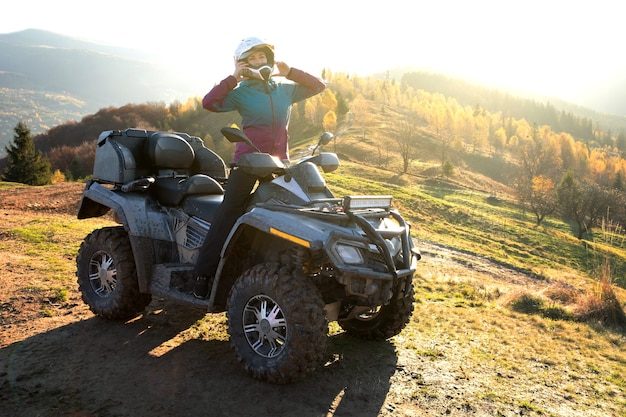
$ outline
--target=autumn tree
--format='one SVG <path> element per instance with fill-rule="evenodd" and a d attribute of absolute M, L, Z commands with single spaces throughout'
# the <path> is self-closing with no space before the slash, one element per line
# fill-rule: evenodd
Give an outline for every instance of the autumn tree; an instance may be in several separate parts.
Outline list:
<path fill-rule="evenodd" d="M 603 219 L 608 220 L 612 208 L 620 206 L 622 204 L 621 193 L 599 185 L 593 182 L 585 182 L 585 199 L 587 203 L 586 208 L 586 215 L 585 219 L 586 223 L 586 229 L 588 230 L 601 224 Z"/>
<path fill-rule="evenodd" d="M 617 206 L 622 203 L 621 193 L 616 190 L 612 190 L 601 186 L 591 181 L 577 179 L 572 171 L 568 171 L 563 177 L 557 188 L 557 193 L 559 208 L 566 219 L 576 222 L 578 229 L 577 237 L 581 240 L 585 232 L 590 232 L 595 225 L 599 224 L 601 219 L 609 214 L 611 207 Z"/>
<path fill-rule="evenodd" d="M 43 185 L 50 184 L 52 176 L 50 162 L 43 156 L 42 152 L 35 149 L 34 141 L 32 136 L 30 130 L 25 123 L 19 122 L 14 129 L 14 133 L 13 143 L 6 146 L 8 165 L 5 169 L 2 177 L 4 181 L 24 183 L 30 185 Z"/>
<path fill-rule="evenodd" d="M 626 134 L 622 131 L 617 137 L 615 141 L 615 145 L 622 155 L 626 155 Z"/>
<path fill-rule="evenodd" d="M 337 127 L 337 118 L 335 112 L 331 110 L 326 113 L 323 118 L 322 125 L 324 130 L 327 131 L 331 132 L 335 132 Z"/>
<path fill-rule="evenodd" d="M 415 117 L 407 117 L 401 124 L 401 128 L 399 134 L 395 139 L 399 146 L 400 153 L 403 163 L 403 173 L 407 173 L 410 162 L 415 158 L 415 150 L 418 131 L 418 124 Z"/>
<path fill-rule="evenodd" d="M 330 111 L 335 112 L 338 104 L 337 100 L 333 92 L 329 89 L 325 89 L 322 93 L 307 99 L 305 103 L 305 114 L 310 123 L 315 126 L 321 126 L 323 123 L 325 115 Z"/>
<path fill-rule="evenodd" d="M 440 143 L 440 158 L 442 174 L 444 171 L 444 167 L 448 159 L 449 161 L 448 152 L 449 145 L 451 138 L 451 131 L 448 129 L 449 125 L 453 123 L 450 116 L 450 110 L 445 111 L 445 109 L 437 108 L 432 110 L 431 119 L 431 124 L 434 128 Z"/>
<path fill-rule="evenodd" d="M 358 94 L 353 101 L 351 107 L 351 114 L 356 124 L 357 129 L 362 136 L 362 140 L 365 140 L 368 130 L 373 122 L 374 119 L 373 114 L 370 110 L 368 101 L 360 94 Z"/>
<path fill-rule="evenodd" d="M 501 152 L 504 148 L 507 141 L 506 132 L 503 127 L 500 127 L 490 132 L 489 142 L 491 146 L 494 150 L 494 152 Z"/>
<path fill-rule="evenodd" d="M 338 102 L 335 95 L 331 89 L 325 89 L 319 96 L 324 114 L 325 114 L 329 111 L 333 111 L 337 110 Z"/>
<path fill-rule="evenodd" d="M 473 126 L 473 130 L 470 134 L 470 139 L 473 151 L 475 153 L 482 148 L 483 148 L 488 141 L 489 133 L 489 126 L 488 113 L 484 109 L 479 106 L 476 106 L 473 111 L 471 119 Z"/>
<path fill-rule="evenodd" d="M 543 220 L 543 216 L 550 213 L 543 213 L 553 203 L 547 200 L 548 196 L 544 193 L 545 187 L 549 185 L 548 179 L 555 179 L 559 177 L 562 163 L 556 139 L 549 129 L 533 127 L 529 132 L 522 124 L 517 131 L 522 135 L 529 134 L 518 147 L 517 152 L 519 164 L 519 169 L 514 182 L 520 202 L 529 206 L 537 216 L 538 224 Z M 531 208 L 538 203 L 539 207 Z"/>
<path fill-rule="evenodd" d="M 58 170 L 62 172 L 68 180 L 76 180 L 85 177 L 93 172 L 93 168 L 96 149 L 95 141 L 85 141 L 78 146 L 71 146 L 63 145 L 52 148 L 48 153 L 47 156 L 53 170 Z"/>
<path fill-rule="evenodd" d="M 526 202 L 536 217 L 536 225 L 540 225 L 547 215 L 554 213 L 557 207 L 557 202 L 554 182 L 549 178 L 540 175 L 533 178 L 529 196 Z"/>

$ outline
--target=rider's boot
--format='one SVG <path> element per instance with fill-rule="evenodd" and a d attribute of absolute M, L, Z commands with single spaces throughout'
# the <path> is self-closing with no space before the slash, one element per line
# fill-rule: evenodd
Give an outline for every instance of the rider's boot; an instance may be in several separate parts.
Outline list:
<path fill-rule="evenodd" d="M 199 275 L 195 280 L 193 293 L 194 297 L 200 299 L 204 299 L 208 296 L 209 292 L 209 286 L 210 278 L 203 275 Z"/>

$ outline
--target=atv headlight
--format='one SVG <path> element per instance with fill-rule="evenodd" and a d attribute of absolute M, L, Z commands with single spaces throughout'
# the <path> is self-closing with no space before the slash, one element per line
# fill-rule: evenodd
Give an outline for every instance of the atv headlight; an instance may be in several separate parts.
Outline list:
<path fill-rule="evenodd" d="M 336 248 L 337 253 L 344 263 L 349 264 L 360 264 L 364 263 L 364 260 L 360 250 L 353 246 L 338 244 Z"/>

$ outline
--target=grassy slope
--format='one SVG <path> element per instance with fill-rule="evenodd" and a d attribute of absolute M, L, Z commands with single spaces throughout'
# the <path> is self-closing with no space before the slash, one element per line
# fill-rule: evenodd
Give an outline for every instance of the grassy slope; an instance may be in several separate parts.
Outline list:
<path fill-rule="evenodd" d="M 339 154 L 342 163 L 336 172 L 327 174 L 328 183 L 336 194 L 393 194 L 396 205 L 413 224 L 415 237 L 447 244 L 460 249 L 487 256 L 497 261 L 545 278 L 582 272 L 587 277 L 597 278 L 606 272 L 605 263 L 609 263 L 613 282 L 626 289 L 626 243 L 624 234 L 619 235 L 596 229 L 592 240 L 577 240 L 572 226 L 555 217 L 546 218 L 541 226 L 536 226 L 534 215 L 527 211 L 516 202 L 514 191 L 506 185 L 515 174 L 515 167 L 502 156 L 493 158 L 480 153 L 459 155 L 449 152 L 456 166 L 452 178 L 443 179 L 439 176 L 440 150 L 437 140 L 427 128 L 422 128 L 416 141 L 415 154 L 407 174 L 401 174 L 402 166 L 396 143 L 392 138 L 401 135 L 396 126 L 405 116 L 387 108 L 383 111 L 373 105 L 369 110 L 375 117 L 369 118 L 364 128 L 353 128 L 323 150 Z M 296 153 L 312 140 L 307 139 L 292 146 Z M 354 126 L 361 125 L 357 115 Z"/>
<path fill-rule="evenodd" d="M 346 378 L 346 391 L 357 398 L 386 398 L 377 415 L 438 415 L 616 416 L 626 414 L 626 341 L 623 331 L 594 323 L 552 319 L 540 314 L 529 314 L 506 303 L 518 292 L 528 290 L 510 281 L 508 276 L 493 276 L 448 257 L 428 255 L 422 262 L 416 280 L 416 311 L 406 329 L 390 341 L 392 349 L 381 349 L 372 363 L 354 362 L 362 342 L 337 336 L 341 333 L 337 326 L 331 326 L 330 361 L 312 379 Z M 91 229 L 108 224 L 104 219 L 86 222 L 76 220 L 72 215 L 26 212 L 20 218 L 3 216 L 0 220 L 0 248 L 8 267 L 18 274 L 22 287 L 19 292 L 33 297 L 30 305 L 40 305 L 40 316 L 52 318 L 68 314 L 64 304 L 75 304 L 77 299 L 74 272 L 74 260 L 81 240 Z M 367 170 L 371 180 L 385 173 L 378 170 L 344 164 L 339 171 L 329 176 L 329 181 L 338 194 L 392 192 L 403 211 L 413 220 L 415 237 L 419 240 L 428 239 L 488 255 L 491 244 L 481 245 L 478 238 L 468 240 L 455 230 L 469 231 L 472 226 L 465 224 L 459 229 L 438 226 L 439 218 L 446 218 L 456 200 L 473 204 L 473 215 L 480 217 L 500 215 L 510 229 L 520 214 L 508 203 L 495 206 L 475 203 L 483 200 L 480 194 L 450 192 L 442 196 L 419 184 L 403 187 L 381 185 L 376 182 L 348 176 L 351 170 Z M 190 340 L 227 340 L 223 315 L 210 315 L 169 341 L 173 345 L 183 345 Z M 558 275 L 556 265 L 551 265 L 556 277 L 537 281 L 537 288 L 550 288 L 556 279 L 576 285 L 590 279 L 573 271 Z M 530 239 L 517 242 L 512 234 L 506 238 L 520 252 L 527 252 L 540 271 L 542 256 L 532 250 L 538 245 Z M 505 239 L 502 232 L 485 233 L 476 231 L 484 239 Z M 504 262 L 517 258 L 494 254 Z M 388 381 L 379 381 L 380 375 L 388 375 Z M 11 186 L 0 183 L 2 189 Z"/>
<path fill-rule="evenodd" d="M 363 178 L 376 178 L 379 169 L 345 164 L 340 171 L 327 176 L 330 186 L 339 195 L 347 193 L 380 194 L 393 194 L 396 207 L 412 222 L 415 237 L 445 244 L 477 254 L 486 256 L 509 266 L 547 279 L 557 276 L 582 273 L 590 277 L 598 277 L 605 260 L 610 259 L 614 282 L 626 288 L 626 254 L 623 236 L 597 230 L 594 242 L 577 240 L 568 224 L 554 218 L 549 218 L 540 226 L 536 226 L 532 214 L 525 211 L 507 196 L 495 197 L 489 193 L 456 187 L 443 181 L 416 182 L 402 187 L 391 184 L 382 184 L 373 180 L 369 181 Z M 358 170 L 359 176 L 351 176 Z"/>
<path fill-rule="evenodd" d="M 535 278 L 538 284 L 532 289 L 506 282 L 506 276 L 494 283 L 489 277 L 473 272 L 471 263 L 462 271 L 450 270 L 446 264 L 423 262 L 419 274 L 416 297 L 419 302 L 415 319 L 396 340 L 404 351 L 419 357 L 429 357 L 435 383 L 412 384 L 415 397 L 431 396 L 433 402 L 440 403 L 442 412 L 448 411 L 443 400 L 445 370 L 453 363 L 459 366 L 452 374 L 453 382 L 467 402 L 456 407 L 470 414 L 485 412 L 489 415 L 505 415 L 516 410 L 527 415 L 588 415 L 609 416 L 626 414 L 626 364 L 624 327 L 603 326 L 592 320 L 582 324 L 571 317 L 578 311 L 597 308 L 597 300 L 604 298 L 599 281 L 609 275 L 614 284 L 626 288 L 626 253 L 623 236 L 596 230 L 593 242 L 577 240 L 571 226 L 556 218 L 548 218 L 540 227 L 536 226 L 534 216 L 518 205 L 506 187 L 476 173 L 458 169 L 451 181 L 415 175 L 416 167 L 433 167 L 437 161 L 418 160 L 413 163 L 413 175 L 397 175 L 395 171 L 344 160 L 339 170 L 326 176 L 329 184 L 337 195 L 358 194 L 392 194 L 397 208 L 411 221 L 413 236 L 419 241 L 431 241 L 484 257 Z M 345 145 L 353 155 L 366 146 L 361 142 L 348 140 Z M 626 304 L 626 292 L 614 286 L 622 309 Z"/>

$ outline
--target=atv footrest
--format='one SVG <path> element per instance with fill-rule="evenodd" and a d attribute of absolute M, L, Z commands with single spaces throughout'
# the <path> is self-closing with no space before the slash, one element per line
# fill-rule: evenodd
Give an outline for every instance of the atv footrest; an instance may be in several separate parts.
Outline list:
<path fill-rule="evenodd" d="M 194 266 L 190 264 L 156 264 L 153 269 L 150 290 L 152 294 L 164 296 L 170 299 L 188 304 L 195 304 L 199 306 L 208 307 L 208 300 L 196 299 L 192 294 L 195 275 L 194 272 Z"/>

